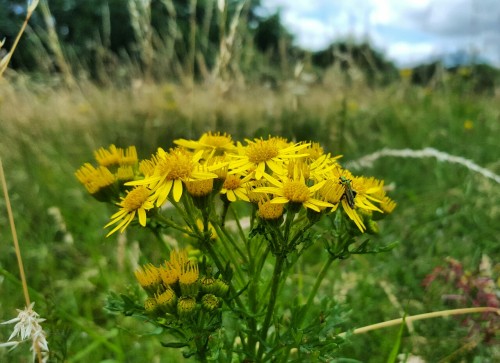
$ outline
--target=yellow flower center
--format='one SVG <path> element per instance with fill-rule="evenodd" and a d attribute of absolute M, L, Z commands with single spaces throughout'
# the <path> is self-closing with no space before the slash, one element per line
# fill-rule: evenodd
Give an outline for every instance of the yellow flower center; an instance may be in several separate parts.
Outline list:
<path fill-rule="evenodd" d="M 171 306 L 175 303 L 176 297 L 175 293 L 171 288 L 167 288 L 164 292 L 156 296 L 156 302 L 161 306 L 166 307 Z"/>
<path fill-rule="evenodd" d="M 282 204 L 273 204 L 269 201 L 263 203 L 259 203 L 259 216 L 263 219 L 270 220 L 274 220 L 279 218 L 283 215 L 284 209 L 284 205 Z"/>
<path fill-rule="evenodd" d="M 165 285 L 171 285 L 175 284 L 178 280 L 179 276 L 179 272 L 178 271 L 174 269 L 170 269 L 168 265 L 166 264 L 165 266 L 161 266 L 160 271 L 160 273 L 161 279 Z"/>
<path fill-rule="evenodd" d="M 178 270 L 179 274 L 181 273 L 183 265 L 184 266 L 188 261 L 188 257 L 187 252 L 184 248 L 183 250 L 172 250 L 170 253 L 170 258 L 169 265 L 174 269 Z"/>
<path fill-rule="evenodd" d="M 191 174 L 194 166 L 191 159 L 191 156 L 183 152 L 177 151 L 173 151 L 169 156 L 167 160 L 169 168 L 167 178 L 169 180 L 174 180 L 188 178 Z"/>
<path fill-rule="evenodd" d="M 319 143 L 313 142 L 306 150 L 305 148 L 305 153 L 309 153 L 308 157 L 313 160 L 315 160 L 317 159 L 324 154 L 324 150 L 323 149 L 320 145 Z"/>
<path fill-rule="evenodd" d="M 148 264 L 139 269 L 135 271 L 135 275 L 138 281 L 142 287 L 148 289 L 158 285 L 161 281 L 159 270 L 152 264 Z"/>
<path fill-rule="evenodd" d="M 137 153 L 135 146 L 131 146 L 126 149 L 123 152 L 120 162 L 121 165 L 134 165 L 138 162 L 138 158 Z"/>
<path fill-rule="evenodd" d="M 75 174 L 78 179 L 86 188 L 89 193 L 93 195 L 99 192 L 100 190 L 110 186 L 115 183 L 115 178 L 113 174 L 106 167 L 100 166 L 97 169 L 89 163 L 85 163 Z"/>
<path fill-rule="evenodd" d="M 327 180 L 324 185 L 320 190 L 320 194 L 324 199 L 326 201 L 330 203 L 336 204 L 339 203 L 345 191 L 344 186 L 341 184 L 332 180 Z"/>
<path fill-rule="evenodd" d="M 232 141 L 231 137 L 226 134 L 221 135 L 220 133 L 213 134 L 209 132 L 201 137 L 200 142 L 201 143 L 208 146 L 215 148 L 222 148 L 232 143 Z"/>
<path fill-rule="evenodd" d="M 189 194 L 195 197 L 200 197 L 205 196 L 211 193 L 213 189 L 213 179 L 205 179 L 207 180 L 191 181 L 185 183 L 187 190 Z"/>
<path fill-rule="evenodd" d="M 296 181 L 289 181 L 284 183 L 283 190 L 285 198 L 292 202 L 303 203 L 309 199 L 310 195 L 309 189 L 302 182 Z"/>
<path fill-rule="evenodd" d="M 241 185 L 241 179 L 237 176 L 233 174 L 230 174 L 229 176 L 228 174 L 224 182 L 223 187 L 224 188 L 228 190 L 234 190 L 240 187 Z"/>
<path fill-rule="evenodd" d="M 114 145 L 110 145 L 108 150 L 103 148 L 97 149 L 94 153 L 95 158 L 100 165 L 105 167 L 109 166 L 118 165 L 123 155 L 123 149 L 118 148 Z"/>
<path fill-rule="evenodd" d="M 180 277 L 179 276 L 179 281 L 182 285 L 183 284 L 189 285 L 195 283 L 197 280 L 199 275 L 199 271 L 198 266 L 196 263 L 189 261 L 184 267 L 183 265 L 182 273 Z"/>
<path fill-rule="evenodd" d="M 260 140 L 248 145 L 247 154 L 249 161 L 256 164 L 267 161 L 279 155 L 279 148 L 277 144 L 276 140 L 272 139 L 270 140 Z"/>
<path fill-rule="evenodd" d="M 134 171 L 132 167 L 130 166 L 122 166 L 120 167 L 119 167 L 116 173 L 116 176 L 118 180 L 123 181 L 129 181 L 134 179 Z"/>
<path fill-rule="evenodd" d="M 121 205 L 125 210 L 131 211 L 135 211 L 141 208 L 150 196 L 150 190 L 144 186 L 138 186 L 127 194 L 127 195 L 122 202 Z"/>

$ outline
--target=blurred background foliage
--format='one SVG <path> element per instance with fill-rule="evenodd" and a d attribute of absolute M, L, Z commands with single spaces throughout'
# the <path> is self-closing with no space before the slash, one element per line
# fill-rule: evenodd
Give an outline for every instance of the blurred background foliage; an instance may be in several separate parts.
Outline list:
<path fill-rule="evenodd" d="M 224 57 L 224 44 L 231 49 L 225 50 L 231 58 L 226 65 L 233 74 L 251 83 L 266 80 L 273 83 L 293 77 L 297 60 L 301 60 L 310 71 L 320 76 L 335 64 L 343 70 L 357 68 L 370 84 L 384 84 L 401 79 L 398 69 L 367 41 L 340 40 L 320 51 L 306 51 L 294 45 L 294 39 L 284 26 L 279 12 L 271 13 L 263 7 L 260 0 L 239 1 L 193 0 L 89 0 L 85 1 L 63 0 L 41 0 L 39 10 L 33 15 L 28 29 L 12 60 L 12 69 L 69 77 L 73 75 L 89 77 L 96 82 L 107 82 L 146 75 L 156 80 L 183 80 L 193 77 L 197 80 L 206 80 L 213 76 L 218 60 Z M 454 60 L 445 64 L 440 60 L 414 67 L 409 77 L 412 83 L 426 85 L 440 80 L 443 72 L 460 77 L 473 84 L 475 90 L 491 92 L 499 80 L 499 70 L 485 64 L 479 64 L 457 53 Z M 9 49 L 25 16 L 25 0 L 0 0 L 0 35 L 6 39 L 5 48 Z M 232 21 L 238 28 L 231 30 Z"/>

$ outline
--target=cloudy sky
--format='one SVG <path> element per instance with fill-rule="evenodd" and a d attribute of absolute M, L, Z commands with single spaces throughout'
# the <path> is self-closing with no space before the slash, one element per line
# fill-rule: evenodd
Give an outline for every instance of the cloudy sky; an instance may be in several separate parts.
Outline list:
<path fill-rule="evenodd" d="M 445 55 L 461 52 L 476 54 L 482 59 L 500 67 L 500 0 L 262 0 L 262 4 L 269 9 L 281 9 L 283 23 L 295 37 L 298 45 L 311 50 L 319 50 L 337 39 L 345 39 L 349 37 L 359 40 L 368 39 L 376 48 L 401 67 L 409 66 Z"/>

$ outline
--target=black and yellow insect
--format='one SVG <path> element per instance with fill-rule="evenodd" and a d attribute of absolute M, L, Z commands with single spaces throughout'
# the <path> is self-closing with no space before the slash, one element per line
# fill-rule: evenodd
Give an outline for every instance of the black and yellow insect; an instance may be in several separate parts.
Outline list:
<path fill-rule="evenodd" d="M 347 201 L 348 205 L 352 208 L 354 208 L 355 204 L 355 198 L 357 193 L 352 188 L 352 180 L 348 179 L 344 176 L 340 176 L 339 179 L 339 183 L 343 185 L 344 187 L 344 194 L 341 196 Z"/>

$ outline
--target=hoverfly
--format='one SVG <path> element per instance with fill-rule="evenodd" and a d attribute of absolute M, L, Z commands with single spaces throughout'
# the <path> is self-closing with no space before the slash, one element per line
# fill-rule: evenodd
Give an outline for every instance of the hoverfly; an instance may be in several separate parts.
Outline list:
<path fill-rule="evenodd" d="M 355 204 L 354 198 L 355 199 L 357 193 L 352 188 L 352 180 L 348 179 L 344 176 L 340 176 L 339 179 L 339 183 L 343 185 L 345 190 L 343 196 L 342 194 L 342 198 L 345 198 L 348 204 L 351 208 L 354 208 Z"/>

